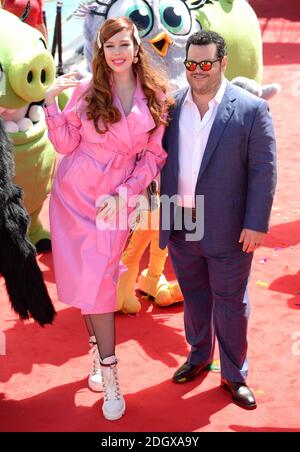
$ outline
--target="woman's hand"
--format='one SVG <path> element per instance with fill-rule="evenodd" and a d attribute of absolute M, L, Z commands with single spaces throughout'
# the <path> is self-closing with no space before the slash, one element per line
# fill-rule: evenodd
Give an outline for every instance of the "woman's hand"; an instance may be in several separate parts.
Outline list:
<path fill-rule="evenodd" d="M 107 226 L 109 223 L 116 224 L 117 214 L 122 211 L 125 206 L 126 206 L 126 202 L 123 198 L 118 195 L 111 195 L 111 196 L 104 198 L 101 195 L 98 199 L 96 203 L 97 210 L 96 215 L 96 221 L 98 225 L 104 222 Z"/>
<path fill-rule="evenodd" d="M 57 78 L 54 82 L 48 89 L 46 93 L 45 98 L 46 105 L 48 105 L 52 104 L 57 96 L 66 89 L 78 86 L 80 83 L 80 81 L 76 79 L 76 72 L 72 72 L 72 73 L 65 74 Z"/>

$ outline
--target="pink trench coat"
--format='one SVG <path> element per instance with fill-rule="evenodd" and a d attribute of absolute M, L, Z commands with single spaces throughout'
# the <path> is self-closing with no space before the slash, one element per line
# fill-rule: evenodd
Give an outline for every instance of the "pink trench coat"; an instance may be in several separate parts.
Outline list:
<path fill-rule="evenodd" d="M 128 227 L 123 230 L 114 229 L 100 230 L 96 228 L 96 200 L 100 195 L 123 193 L 126 188 L 129 197 L 140 194 L 157 175 L 163 166 L 167 155 L 161 146 L 162 136 L 164 131 L 162 126 L 150 134 L 155 124 L 147 106 L 146 99 L 138 80 L 131 113 L 126 117 L 118 97 L 114 94 L 115 104 L 123 116 L 120 122 L 110 125 L 107 133 L 101 135 L 96 132 L 92 121 L 88 120 L 84 111 L 85 101 L 81 96 L 89 86 L 90 79 L 84 79 L 76 89 L 63 112 L 59 112 L 56 103 L 44 108 L 50 139 L 59 153 L 65 154 L 58 168 L 54 182 L 50 202 L 50 220 L 54 265 L 58 296 L 62 302 L 81 309 L 82 314 L 94 314 L 112 312 L 116 310 L 117 294 L 117 285 L 120 268 L 120 260 L 129 231 Z M 137 154 L 142 155 L 138 161 Z"/>

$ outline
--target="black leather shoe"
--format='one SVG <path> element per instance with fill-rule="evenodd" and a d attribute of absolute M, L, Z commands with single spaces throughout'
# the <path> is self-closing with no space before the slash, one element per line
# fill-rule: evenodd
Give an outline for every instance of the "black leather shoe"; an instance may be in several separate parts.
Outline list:
<path fill-rule="evenodd" d="M 245 409 L 251 410 L 257 407 L 256 401 L 253 393 L 249 387 L 244 383 L 232 382 L 225 379 L 221 379 L 221 387 L 227 391 L 231 392 L 232 396 L 232 401 L 239 406 Z"/>
<path fill-rule="evenodd" d="M 174 374 L 172 380 L 177 383 L 185 383 L 185 382 L 193 380 L 196 376 L 202 372 L 207 371 L 210 369 L 211 364 L 205 364 L 193 365 L 187 362 L 177 369 L 177 370 Z"/>

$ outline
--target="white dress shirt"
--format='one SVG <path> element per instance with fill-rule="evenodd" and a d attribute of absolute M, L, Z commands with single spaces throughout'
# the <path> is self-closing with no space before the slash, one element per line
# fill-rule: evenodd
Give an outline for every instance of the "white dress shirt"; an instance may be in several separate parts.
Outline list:
<path fill-rule="evenodd" d="M 213 124 L 220 104 L 224 95 L 226 87 L 226 80 L 224 77 L 221 85 L 215 96 L 208 104 L 209 108 L 202 119 L 192 96 L 191 87 L 189 90 L 181 108 L 179 124 L 179 168 L 178 195 L 177 204 L 182 207 L 195 207 L 195 191 L 197 180 L 203 157 L 210 133 Z"/>

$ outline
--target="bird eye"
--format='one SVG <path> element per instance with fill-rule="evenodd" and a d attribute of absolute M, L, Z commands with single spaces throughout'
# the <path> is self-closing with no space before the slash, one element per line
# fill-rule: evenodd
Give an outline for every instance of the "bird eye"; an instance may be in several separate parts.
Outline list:
<path fill-rule="evenodd" d="M 181 0 L 162 0 L 159 8 L 161 21 L 164 27 L 170 32 L 175 35 L 187 35 L 191 31 L 192 25 L 192 19 L 191 14 L 186 4 Z"/>
<path fill-rule="evenodd" d="M 109 10 L 107 16 L 108 18 L 113 17 L 126 16 L 130 18 L 135 24 L 138 28 L 140 37 L 143 38 L 152 30 L 154 22 L 154 18 L 152 9 L 148 3 L 144 0 L 119 0 L 113 4 Z"/>

